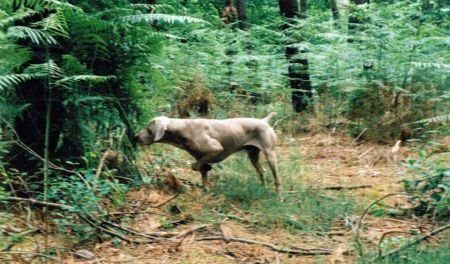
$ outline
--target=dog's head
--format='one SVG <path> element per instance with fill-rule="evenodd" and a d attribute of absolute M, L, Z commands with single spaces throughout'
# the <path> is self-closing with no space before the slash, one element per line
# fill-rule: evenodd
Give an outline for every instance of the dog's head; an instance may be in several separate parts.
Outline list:
<path fill-rule="evenodd" d="M 149 145 L 162 139 L 167 128 L 167 125 L 170 119 L 169 118 L 164 116 L 159 116 L 161 117 L 156 117 L 152 119 L 146 127 L 137 133 L 134 137 L 134 139 L 137 144 L 144 145 Z"/>

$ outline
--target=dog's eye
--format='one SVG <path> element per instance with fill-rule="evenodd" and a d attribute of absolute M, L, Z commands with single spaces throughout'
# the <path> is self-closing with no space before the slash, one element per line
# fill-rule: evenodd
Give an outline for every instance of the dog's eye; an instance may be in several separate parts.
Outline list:
<path fill-rule="evenodd" d="M 148 128 L 147 129 L 147 133 L 151 135 L 152 135 L 152 131 Z"/>

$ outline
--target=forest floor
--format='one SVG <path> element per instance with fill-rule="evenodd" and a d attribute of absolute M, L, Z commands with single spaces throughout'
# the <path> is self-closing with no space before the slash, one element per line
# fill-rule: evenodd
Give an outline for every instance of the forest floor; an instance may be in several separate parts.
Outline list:
<path fill-rule="evenodd" d="M 246 198 L 261 199 L 258 195 L 233 193 L 235 187 L 247 183 L 259 185 L 256 173 L 244 155 L 235 155 L 211 172 L 211 191 L 204 193 L 200 187 L 200 175 L 190 170 L 189 157 L 170 147 L 162 149 L 166 156 L 160 156 L 147 148 L 144 163 L 151 161 L 155 169 L 162 170 L 160 188 L 143 187 L 129 191 L 127 205 L 115 211 L 139 213 L 121 217 L 121 223 L 145 233 L 160 232 L 182 232 L 206 224 L 207 226 L 181 238 L 169 240 L 158 243 L 135 245 L 123 242 L 105 241 L 86 248 L 95 254 L 96 260 L 89 263 L 349 263 L 355 260 L 354 232 L 355 226 L 364 209 L 375 200 L 389 193 L 401 192 L 404 169 L 400 162 L 413 153 L 403 145 L 395 155 L 391 152 L 392 147 L 367 143 L 361 144 L 342 134 L 310 134 L 288 138 L 283 138 L 276 150 L 285 194 L 295 194 L 294 186 L 302 186 L 303 190 L 312 190 L 312 194 L 319 193 L 322 198 L 317 202 L 332 200 L 331 206 L 339 206 L 340 201 L 349 205 L 349 209 L 341 209 L 347 216 L 338 215 L 327 224 L 319 221 L 320 228 L 314 228 L 315 222 L 314 217 L 304 221 L 304 226 L 294 226 L 290 222 L 302 217 L 297 211 L 289 215 L 290 207 L 285 210 L 280 208 L 290 201 L 281 201 L 270 211 L 252 210 L 257 204 L 250 200 L 246 207 Z M 434 228 L 424 220 L 403 216 L 389 216 L 371 211 L 364 220 L 361 237 L 366 251 L 376 252 L 378 242 L 385 232 L 426 232 Z M 273 244 L 280 248 L 324 249 L 332 251 L 329 255 L 307 256 L 298 256 L 277 252 L 262 245 L 217 240 L 207 241 L 197 241 L 197 237 L 220 236 L 227 238 L 239 238 Z M 183 190 L 174 198 L 159 208 L 148 208 L 173 198 L 176 192 L 168 187 L 172 175 L 185 184 Z M 383 202 L 391 208 L 407 207 L 405 197 L 393 196 Z M 247 182 L 223 182 L 222 177 L 227 173 L 233 174 L 228 178 L 247 173 Z M 156 165 L 159 159 L 168 159 L 172 159 L 173 169 L 162 169 Z M 71 254 L 63 254 L 64 263 L 88 263 Z M 269 213 L 286 214 L 288 221 L 281 220 L 266 221 Z M 356 189 L 323 190 L 324 187 L 345 187 L 360 186 Z M 271 182 L 266 184 L 266 189 L 274 189 Z M 305 214 L 311 214 L 312 209 L 305 209 Z M 248 190 L 256 192 L 260 186 Z M 303 197 L 303 202 L 309 202 L 308 197 Z M 272 175 L 266 171 L 266 178 Z M 326 212 L 331 208 L 321 208 Z"/>

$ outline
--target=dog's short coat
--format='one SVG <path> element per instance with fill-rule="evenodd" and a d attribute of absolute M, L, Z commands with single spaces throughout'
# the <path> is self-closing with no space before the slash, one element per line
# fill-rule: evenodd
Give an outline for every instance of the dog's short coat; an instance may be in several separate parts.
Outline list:
<path fill-rule="evenodd" d="M 193 156 L 196 160 L 192 165 L 192 169 L 201 173 L 203 187 L 207 189 L 207 174 L 212 168 L 209 164 L 220 162 L 232 154 L 241 150 L 246 150 L 252 163 L 258 172 L 261 181 L 264 185 L 263 170 L 259 162 L 259 153 L 262 151 L 266 156 L 274 178 L 275 189 L 278 194 L 280 192 L 281 184 L 277 172 L 277 162 L 274 150 L 276 142 L 276 134 L 269 124 L 270 120 L 276 113 L 272 113 L 263 119 L 249 118 L 236 118 L 220 120 L 208 119 L 180 119 L 170 118 L 162 116 L 153 118 L 147 127 L 135 135 L 135 141 L 141 145 L 149 145 L 155 143 L 163 143 L 170 144 L 185 150 Z"/>

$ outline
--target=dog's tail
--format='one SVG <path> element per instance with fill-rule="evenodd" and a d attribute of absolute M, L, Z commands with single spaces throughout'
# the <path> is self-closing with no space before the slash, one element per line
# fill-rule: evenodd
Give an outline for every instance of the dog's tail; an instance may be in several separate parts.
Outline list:
<path fill-rule="evenodd" d="M 276 116 L 277 113 L 276 112 L 272 112 L 264 118 L 263 119 L 265 122 L 270 123 L 271 119 L 275 116 Z"/>

